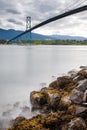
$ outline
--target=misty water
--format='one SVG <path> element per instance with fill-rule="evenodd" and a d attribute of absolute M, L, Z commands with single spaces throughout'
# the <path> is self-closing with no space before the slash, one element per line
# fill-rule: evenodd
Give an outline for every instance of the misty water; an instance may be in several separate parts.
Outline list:
<path fill-rule="evenodd" d="M 86 66 L 87 64 L 87 46 L 54 46 L 46 45 L 48 46 L 42 45 L 34 46 L 32 45 L 28 46 L 8 45 L 0 45 L 0 124 L 2 123 L 6 128 L 10 119 L 14 119 L 17 115 L 21 115 L 31 117 L 33 113 L 30 112 L 30 103 L 29 98 L 30 92 L 34 90 L 38 90 L 43 87 L 45 87 L 58 76 L 64 74 L 73 69 L 77 69 L 81 66 Z M 26 112 L 24 111 L 25 109 L 26 107 Z M 29 107 L 29 111 L 27 111 L 28 109 Z"/>

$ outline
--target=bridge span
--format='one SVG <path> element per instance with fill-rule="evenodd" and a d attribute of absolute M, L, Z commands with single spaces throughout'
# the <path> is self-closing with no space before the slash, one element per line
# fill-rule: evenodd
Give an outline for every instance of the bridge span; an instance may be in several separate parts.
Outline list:
<path fill-rule="evenodd" d="M 71 10 L 70 10 L 66 12 L 51 18 L 44 21 L 34 26 L 28 30 L 27 30 L 20 34 L 14 37 L 8 41 L 8 43 L 18 38 L 27 33 L 33 31 L 31 30 L 35 30 L 35 29 L 40 27 L 49 23 L 57 20 L 68 16 L 71 15 L 84 11 L 86 11 L 87 9 L 87 5 L 81 7 Z"/>

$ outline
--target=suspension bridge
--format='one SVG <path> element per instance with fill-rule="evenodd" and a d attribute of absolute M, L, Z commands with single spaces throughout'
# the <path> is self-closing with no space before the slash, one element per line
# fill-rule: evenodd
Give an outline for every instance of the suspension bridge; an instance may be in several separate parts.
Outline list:
<path fill-rule="evenodd" d="M 23 35 L 24 35 L 40 27 L 52 22 L 63 18 L 68 16 L 71 15 L 84 11 L 86 11 L 87 9 L 87 5 L 83 6 L 73 9 L 70 10 L 65 12 L 53 17 L 42 22 L 34 26 L 29 29 L 14 37 L 8 41 L 8 43 L 22 36 Z"/>

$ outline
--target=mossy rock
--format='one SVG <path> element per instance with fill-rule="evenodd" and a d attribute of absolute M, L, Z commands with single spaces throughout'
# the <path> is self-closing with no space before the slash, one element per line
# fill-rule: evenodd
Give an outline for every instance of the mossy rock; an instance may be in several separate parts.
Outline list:
<path fill-rule="evenodd" d="M 78 70 L 76 77 L 73 79 L 78 82 L 78 81 L 83 80 L 86 78 L 87 78 L 87 70 L 83 69 L 82 68 L 79 72 Z"/>
<path fill-rule="evenodd" d="M 75 115 L 76 111 L 76 106 L 77 105 L 73 104 L 69 106 L 68 109 L 68 113 L 72 114 L 70 115 Z"/>
<path fill-rule="evenodd" d="M 57 84 L 58 88 L 68 90 L 70 88 L 71 89 L 75 87 L 76 83 L 70 76 L 61 76 L 63 77 L 58 77 L 57 80 Z"/>
<path fill-rule="evenodd" d="M 39 115 L 37 115 L 37 116 L 30 119 L 27 119 L 23 121 L 19 122 L 15 125 L 13 123 L 13 126 L 7 129 L 10 130 L 50 130 L 45 128 L 44 128 L 42 124 L 41 125 L 41 121 L 43 121 L 43 117 Z"/>
<path fill-rule="evenodd" d="M 71 73 L 71 76 L 66 76 L 58 77 L 57 80 L 56 80 L 49 84 L 49 86 L 41 89 L 40 91 L 35 91 L 31 92 L 30 96 L 30 100 L 32 105 L 32 110 L 39 110 L 40 114 L 35 116 L 30 119 L 27 119 L 23 117 L 18 117 L 14 120 L 12 122 L 12 126 L 7 130 L 87 130 L 87 90 L 87 69 L 82 69 L 74 74 L 73 76 Z M 84 101 L 86 102 L 83 102 Z"/>
<path fill-rule="evenodd" d="M 49 84 L 50 89 L 51 88 L 57 89 L 58 88 L 57 81 L 57 80 L 54 81 Z"/>
<path fill-rule="evenodd" d="M 17 126 L 18 124 L 19 123 L 26 120 L 26 118 L 22 116 L 17 117 L 15 120 L 10 121 L 12 122 L 10 123 L 14 126 Z"/>
<path fill-rule="evenodd" d="M 43 92 L 46 96 L 48 106 L 51 112 L 51 110 L 57 110 L 59 105 L 60 100 L 61 98 L 62 92 L 61 92 L 56 89 L 50 88 L 51 87 L 44 89 Z"/>
<path fill-rule="evenodd" d="M 70 106 L 72 102 L 71 103 L 70 96 L 68 95 L 64 96 L 63 95 L 60 101 L 60 104 L 59 105 L 61 109 L 66 110 L 67 110 L 69 106 Z"/>
<path fill-rule="evenodd" d="M 32 93 L 31 91 L 30 98 L 31 104 L 35 106 L 35 105 L 38 106 L 42 106 L 47 103 L 46 97 L 45 94 L 44 94 L 41 92 L 33 91 Z"/>
<path fill-rule="evenodd" d="M 83 69 L 79 71 L 78 71 L 77 75 L 79 76 L 83 76 L 83 78 L 87 78 L 87 70 Z"/>

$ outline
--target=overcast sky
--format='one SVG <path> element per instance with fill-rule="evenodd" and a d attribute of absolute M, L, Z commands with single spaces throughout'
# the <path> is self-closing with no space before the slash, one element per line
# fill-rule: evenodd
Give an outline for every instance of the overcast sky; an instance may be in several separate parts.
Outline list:
<path fill-rule="evenodd" d="M 32 26 L 33 26 L 45 20 L 62 13 L 63 12 L 68 9 L 72 9 L 85 5 L 87 5 L 87 0 L 0 0 L 0 28 L 7 29 L 25 30 L 26 28 L 26 16 L 31 16 L 32 22 Z M 84 11 L 79 13 L 56 21 L 48 24 L 37 29 L 32 32 L 34 32 L 47 35 L 53 34 L 64 35 L 74 35 L 87 37 L 87 11 Z"/>

